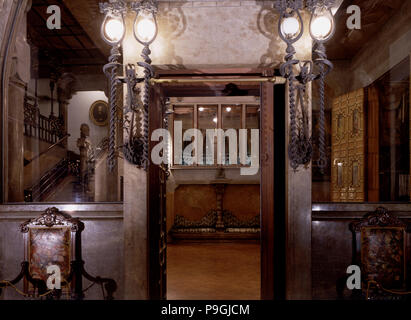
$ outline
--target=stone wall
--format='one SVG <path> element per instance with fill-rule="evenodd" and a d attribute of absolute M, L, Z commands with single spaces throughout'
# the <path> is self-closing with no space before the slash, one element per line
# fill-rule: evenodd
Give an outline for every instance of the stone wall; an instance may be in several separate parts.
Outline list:
<path fill-rule="evenodd" d="M 228 66 L 254 67 L 258 66 L 263 67 L 278 66 L 283 60 L 285 53 L 285 45 L 278 36 L 278 15 L 272 7 L 272 1 L 159 1 L 158 36 L 151 47 L 152 53 L 151 57 L 154 65 L 172 69 L 210 66 L 214 68 Z M 140 59 L 141 47 L 134 38 L 132 34 L 132 16 L 130 15 L 127 22 L 127 33 L 123 44 L 125 63 L 134 63 Z M 297 58 L 311 58 L 311 39 L 306 28 L 304 37 L 296 43 Z M 305 23 L 308 24 L 308 15 L 304 14 Z"/>

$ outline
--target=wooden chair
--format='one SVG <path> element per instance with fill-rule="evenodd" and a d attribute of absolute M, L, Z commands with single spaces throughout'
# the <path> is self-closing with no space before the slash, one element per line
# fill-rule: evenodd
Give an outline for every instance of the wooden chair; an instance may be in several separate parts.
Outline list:
<path fill-rule="evenodd" d="M 353 264 L 360 266 L 362 283 L 361 290 L 354 290 L 353 294 L 353 298 L 364 298 L 370 300 L 394 300 L 407 299 L 407 275 L 407 251 L 406 233 L 410 231 L 408 224 L 402 221 L 395 216 L 388 212 L 387 208 L 379 207 L 375 212 L 369 213 L 360 220 L 350 224 L 350 229 L 353 234 Z"/>
<path fill-rule="evenodd" d="M 84 229 L 84 224 L 77 218 L 73 218 L 69 215 L 58 210 L 56 207 L 49 208 L 38 217 L 27 221 L 20 225 L 20 230 L 24 235 L 25 251 L 25 255 L 24 260 L 21 265 L 21 270 L 18 276 L 12 281 L 0 281 L 0 295 L 2 288 L 11 286 L 15 288 L 17 283 L 23 280 L 23 294 L 27 297 L 44 297 L 48 299 L 60 299 L 66 292 L 67 298 L 74 299 L 83 299 L 85 290 L 83 290 L 83 277 L 95 284 L 101 285 L 104 299 L 109 300 L 113 299 L 113 294 L 117 287 L 116 282 L 111 279 L 92 276 L 86 272 L 82 258 L 81 247 L 81 233 Z M 49 290 L 47 286 L 47 279 L 51 276 L 47 272 L 47 267 L 50 265 L 58 266 L 61 273 L 61 289 L 57 289 Z"/>

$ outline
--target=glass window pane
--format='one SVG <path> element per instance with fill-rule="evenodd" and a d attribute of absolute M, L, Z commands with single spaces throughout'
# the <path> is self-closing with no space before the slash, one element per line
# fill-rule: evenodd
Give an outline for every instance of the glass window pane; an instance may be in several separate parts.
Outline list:
<path fill-rule="evenodd" d="M 222 105 L 222 128 L 225 129 L 239 129 L 241 128 L 242 110 L 242 106 L 240 105 Z"/>
<path fill-rule="evenodd" d="M 247 105 L 246 108 L 246 128 L 249 129 L 259 129 L 260 126 L 259 121 L 260 121 L 259 116 L 259 106 L 253 106 Z"/>
<path fill-rule="evenodd" d="M 198 105 L 198 128 L 201 132 L 203 136 L 203 165 L 216 165 L 216 138 L 213 139 L 213 141 L 208 141 L 206 133 L 206 129 L 216 129 L 218 124 L 218 105 Z"/>
<path fill-rule="evenodd" d="M 182 123 L 182 132 L 183 136 L 181 138 L 182 140 L 186 130 L 193 128 L 194 116 L 194 106 L 187 106 L 181 107 L 183 106 L 179 107 L 174 107 L 174 122 L 181 121 Z M 190 141 L 182 141 L 182 149 L 184 150 L 186 146 L 190 144 L 192 142 Z M 184 160 L 184 156 L 182 160 L 182 165 L 187 165 Z"/>
<path fill-rule="evenodd" d="M 251 165 L 251 129 L 259 129 L 260 127 L 260 123 L 259 106 L 247 105 L 246 108 L 246 120 L 247 138 L 247 163 Z"/>
<path fill-rule="evenodd" d="M 236 129 L 236 136 L 235 136 L 237 144 L 236 153 L 237 151 L 237 159 L 233 160 L 237 164 L 239 159 L 238 158 L 238 148 L 239 130 L 242 126 L 242 105 L 222 105 L 222 128 L 225 132 L 228 129 Z M 225 145 L 224 154 L 225 166 L 230 164 L 229 160 L 230 145 L 230 141 L 227 136 L 224 143 Z"/>

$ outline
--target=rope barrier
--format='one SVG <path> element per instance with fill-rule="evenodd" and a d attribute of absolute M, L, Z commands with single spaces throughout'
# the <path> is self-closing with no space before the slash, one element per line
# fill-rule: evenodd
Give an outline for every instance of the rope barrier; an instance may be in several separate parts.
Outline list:
<path fill-rule="evenodd" d="M 17 293 L 24 297 L 34 297 L 35 295 L 35 290 L 33 294 L 26 293 L 22 291 L 9 281 L 5 280 L 1 280 L 0 283 L 1 284 L 5 285 L 3 288 L 5 289 L 9 287 L 13 288 Z M 66 292 L 67 297 L 71 296 L 70 295 L 70 283 L 65 280 L 63 280 L 62 283 L 64 283 L 67 291 Z M 39 294 L 37 297 L 41 298 L 46 296 L 53 292 L 55 290 L 50 290 L 42 294 Z M 0 296 L 1 299 L 3 293 Z"/>
<path fill-rule="evenodd" d="M 369 280 L 367 284 L 366 298 L 368 301 L 369 297 L 369 293 L 371 284 L 373 284 L 375 285 L 382 290 L 387 292 L 390 293 L 398 295 L 410 295 L 411 293 L 411 291 L 400 291 L 387 289 L 377 282 L 373 280 Z"/>

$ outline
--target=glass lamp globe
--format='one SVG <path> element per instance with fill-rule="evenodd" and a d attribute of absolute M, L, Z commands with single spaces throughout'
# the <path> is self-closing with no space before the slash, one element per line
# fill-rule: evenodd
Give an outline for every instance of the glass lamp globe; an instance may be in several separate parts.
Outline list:
<path fill-rule="evenodd" d="M 125 28 L 124 23 L 122 18 L 118 17 L 106 17 L 106 18 L 103 24 L 103 35 L 106 41 L 112 44 L 118 43 L 123 39 L 125 32 Z"/>
<path fill-rule="evenodd" d="M 330 39 L 334 33 L 335 23 L 331 10 L 322 9 L 324 10 L 317 10 L 312 14 L 310 22 L 310 33 L 313 39 L 320 42 L 324 42 Z"/>
<path fill-rule="evenodd" d="M 315 39 L 320 40 L 327 38 L 327 36 L 331 33 L 332 29 L 332 21 L 326 16 L 320 16 L 314 18 L 310 26 L 311 30 L 311 33 Z"/>
<path fill-rule="evenodd" d="M 294 17 L 288 17 L 284 19 L 281 24 L 281 33 L 287 38 L 292 38 L 296 36 L 300 30 L 300 23 L 298 19 Z"/>
<path fill-rule="evenodd" d="M 139 14 L 135 21 L 134 26 L 134 33 L 136 38 L 139 42 L 146 43 L 150 43 L 155 39 L 157 32 L 157 25 L 155 20 L 152 14 Z"/>

